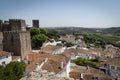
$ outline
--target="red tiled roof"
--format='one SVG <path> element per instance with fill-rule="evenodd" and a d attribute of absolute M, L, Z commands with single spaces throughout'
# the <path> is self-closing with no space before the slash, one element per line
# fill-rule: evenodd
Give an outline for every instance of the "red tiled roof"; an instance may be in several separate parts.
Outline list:
<path fill-rule="evenodd" d="M 83 74 L 83 79 L 86 80 L 92 80 L 92 79 L 94 75 L 98 77 L 99 79 L 100 80 L 110 80 L 111 78 L 109 76 L 105 75 L 105 73 L 104 72 L 94 68 L 90 67 L 88 68 L 90 69 L 86 69 L 74 68 L 70 73 L 70 77 L 76 79 L 80 79 L 80 74 Z"/>
<path fill-rule="evenodd" d="M 61 48 L 61 46 L 48 45 L 47 46 L 41 49 L 40 51 L 42 52 L 51 53 L 57 49 Z"/>
<path fill-rule="evenodd" d="M 21 56 L 12 56 L 12 60 L 14 60 L 20 57 Z"/>
<path fill-rule="evenodd" d="M 113 53 L 109 52 L 106 52 L 105 55 L 108 56 L 113 56 Z"/>
<path fill-rule="evenodd" d="M 50 71 L 57 73 L 59 72 L 61 68 L 60 69 L 61 65 L 61 64 L 62 59 L 64 63 L 64 67 L 66 65 L 69 59 L 67 57 L 59 55 L 47 54 L 35 53 L 32 53 L 28 54 L 28 59 L 30 62 L 30 64 L 28 64 L 27 69 L 32 69 L 32 70 L 36 67 L 36 63 L 42 64 L 41 63 L 47 58 L 48 59 L 46 63 L 43 65 L 42 69 Z"/>
<path fill-rule="evenodd" d="M 10 54 L 12 54 L 10 52 L 2 51 L 0 51 L 0 57 Z"/>
<path fill-rule="evenodd" d="M 116 58 L 113 58 L 108 60 L 107 63 L 111 65 L 120 66 L 120 57 Z"/>
<path fill-rule="evenodd" d="M 72 55 L 76 55 L 77 54 L 77 50 L 73 48 L 69 48 L 71 49 L 67 49 L 61 54 L 63 54 L 67 57 L 70 57 Z"/>

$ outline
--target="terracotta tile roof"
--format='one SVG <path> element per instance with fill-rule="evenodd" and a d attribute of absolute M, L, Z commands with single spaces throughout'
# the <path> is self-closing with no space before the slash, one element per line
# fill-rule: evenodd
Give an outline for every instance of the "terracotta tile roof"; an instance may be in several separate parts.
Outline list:
<path fill-rule="evenodd" d="M 118 58 L 114 58 L 107 60 L 107 63 L 111 65 L 120 66 L 120 57 L 116 57 Z"/>
<path fill-rule="evenodd" d="M 113 53 L 110 52 L 106 52 L 105 54 L 104 52 L 105 56 L 110 56 L 108 57 L 113 56 Z"/>
<path fill-rule="evenodd" d="M 82 72 L 83 76 L 83 80 L 92 80 L 92 79 L 94 75 L 98 77 L 99 80 L 110 80 L 111 78 L 109 76 L 105 75 L 105 73 L 97 69 L 90 67 L 88 68 L 90 69 L 81 69 L 76 67 L 76 68 L 73 69 L 70 73 L 70 77 L 76 79 L 80 79 L 80 75 Z"/>
<path fill-rule="evenodd" d="M 36 63 L 42 63 L 43 59 L 42 57 L 41 59 L 42 55 L 41 54 L 33 52 L 30 52 L 28 55 L 28 60 L 30 64 L 28 64 L 26 68 L 29 69 L 33 70 L 36 66 Z M 26 58 L 25 59 L 26 61 Z"/>
<path fill-rule="evenodd" d="M 14 60 L 20 57 L 21 56 L 12 56 L 12 60 Z"/>
<path fill-rule="evenodd" d="M 109 76 L 105 74 L 100 75 L 98 74 L 86 74 L 82 77 L 84 77 L 84 80 L 93 80 L 94 77 L 97 77 L 98 79 L 99 80 L 111 80 L 113 79 Z"/>
<path fill-rule="evenodd" d="M 88 49 L 95 52 L 99 52 L 103 53 L 103 49 L 101 48 L 96 48 L 92 49 Z"/>
<path fill-rule="evenodd" d="M 57 73 L 61 71 L 61 69 L 60 62 L 55 61 L 51 60 L 47 60 L 49 61 L 43 65 L 42 69 L 44 70 L 48 70 L 48 71 Z"/>
<path fill-rule="evenodd" d="M 12 54 L 10 52 L 2 51 L 0 51 L 0 57 L 10 54 Z"/>
<path fill-rule="evenodd" d="M 70 57 L 72 55 L 77 55 L 77 50 L 73 48 L 69 48 L 71 49 L 67 49 L 61 54 L 63 54 L 67 57 Z"/>
<path fill-rule="evenodd" d="M 61 61 L 63 61 L 64 65 L 63 63 L 64 68 L 67 63 L 69 59 L 67 57 L 59 55 L 55 55 L 47 54 L 43 56 L 45 57 L 43 58 L 48 58 L 48 61 L 43 65 L 42 69 L 49 70 L 47 71 L 52 71 L 56 73 L 60 72 L 61 70 Z"/>
<path fill-rule="evenodd" d="M 57 49 L 61 48 L 63 46 L 58 46 L 50 45 L 45 46 L 47 47 L 41 48 L 40 52 L 51 53 Z"/>
<path fill-rule="evenodd" d="M 79 53 L 87 54 L 91 51 L 87 50 L 81 49 L 77 49 L 78 54 Z"/>
<path fill-rule="evenodd" d="M 35 69 L 36 65 L 36 63 L 41 64 L 44 60 L 45 62 L 46 57 L 48 59 L 46 63 L 42 66 L 42 69 L 57 73 L 61 70 L 61 62 L 63 59 L 64 66 L 65 68 L 65 66 L 69 60 L 67 57 L 60 55 L 47 54 L 35 53 L 31 53 L 27 56 L 30 56 L 28 58 L 30 62 L 30 64 L 28 64 L 27 69 L 31 69 L 31 70 Z"/>

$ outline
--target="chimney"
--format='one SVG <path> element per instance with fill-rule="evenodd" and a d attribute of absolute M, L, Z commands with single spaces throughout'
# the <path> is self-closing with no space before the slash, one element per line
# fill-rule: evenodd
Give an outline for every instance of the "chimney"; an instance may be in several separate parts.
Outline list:
<path fill-rule="evenodd" d="M 83 80 L 83 75 L 84 74 L 80 73 L 80 80 Z"/>
<path fill-rule="evenodd" d="M 64 65 L 63 64 L 63 59 L 61 62 L 61 67 L 63 70 Z"/>
<path fill-rule="evenodd" d="M 46 57 L 44 62 L 46 63 L 48 61 L 48 57 L 47 59 Z"/>

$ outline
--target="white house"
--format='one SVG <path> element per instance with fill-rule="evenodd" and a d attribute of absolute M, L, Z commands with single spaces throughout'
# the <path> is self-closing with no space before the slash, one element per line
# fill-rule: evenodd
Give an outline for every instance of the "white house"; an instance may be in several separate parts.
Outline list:
<path fill-rule="evenodd" d="M 10 63 L 12 61 L 12 57 L 10 52 L 2 51 L 0 51 L 0 65 L 4 65 Z"/>
<path fill-rule="evenodd" d="M 69 60 L 65 67 L 62 67 L 64 63 L 62 60 L 61 65 L 62 70 L 58 73 L 57 72 L 56 76 L 61 77 L 68 77 L 69 79 L 70 67 L 70 60 Z"/>
<path fill-rule="evenodd" d="M 54 39 L 53 42 L 50 42 L 50 41 L 46 43 L 43 43 L 42 48 L 47 47 L 45 46 L 51 45 L 56 46 L 57 44 L 61 44 L 62 42 L 61 41 L 57 41 L 57 43 Z"/>
<path fill-rule="evenodd" d="M 59 48 L 53 51 L 52 54 L 60 54 L 64 52 L 66 48 L 67 47 L 63 47 Z"/>

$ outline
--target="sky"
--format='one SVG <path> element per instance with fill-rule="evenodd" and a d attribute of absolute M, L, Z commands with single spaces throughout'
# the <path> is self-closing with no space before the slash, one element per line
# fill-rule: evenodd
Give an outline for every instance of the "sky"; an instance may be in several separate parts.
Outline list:
<path fill-rule="evenodd" d="M 76 27 L 80 27 L 97 28 L 115 27 L 119 27 L 120 25 L 120 0 L 0 0 L 0 19 L 2 20 L 17 19 L 25 19 L 27 24 L 30 26 L 32 26 L 32 19 L 39 19 L 40 21 L 40 26 L 43 27 L 70 27 L 68 26 Z"/>

